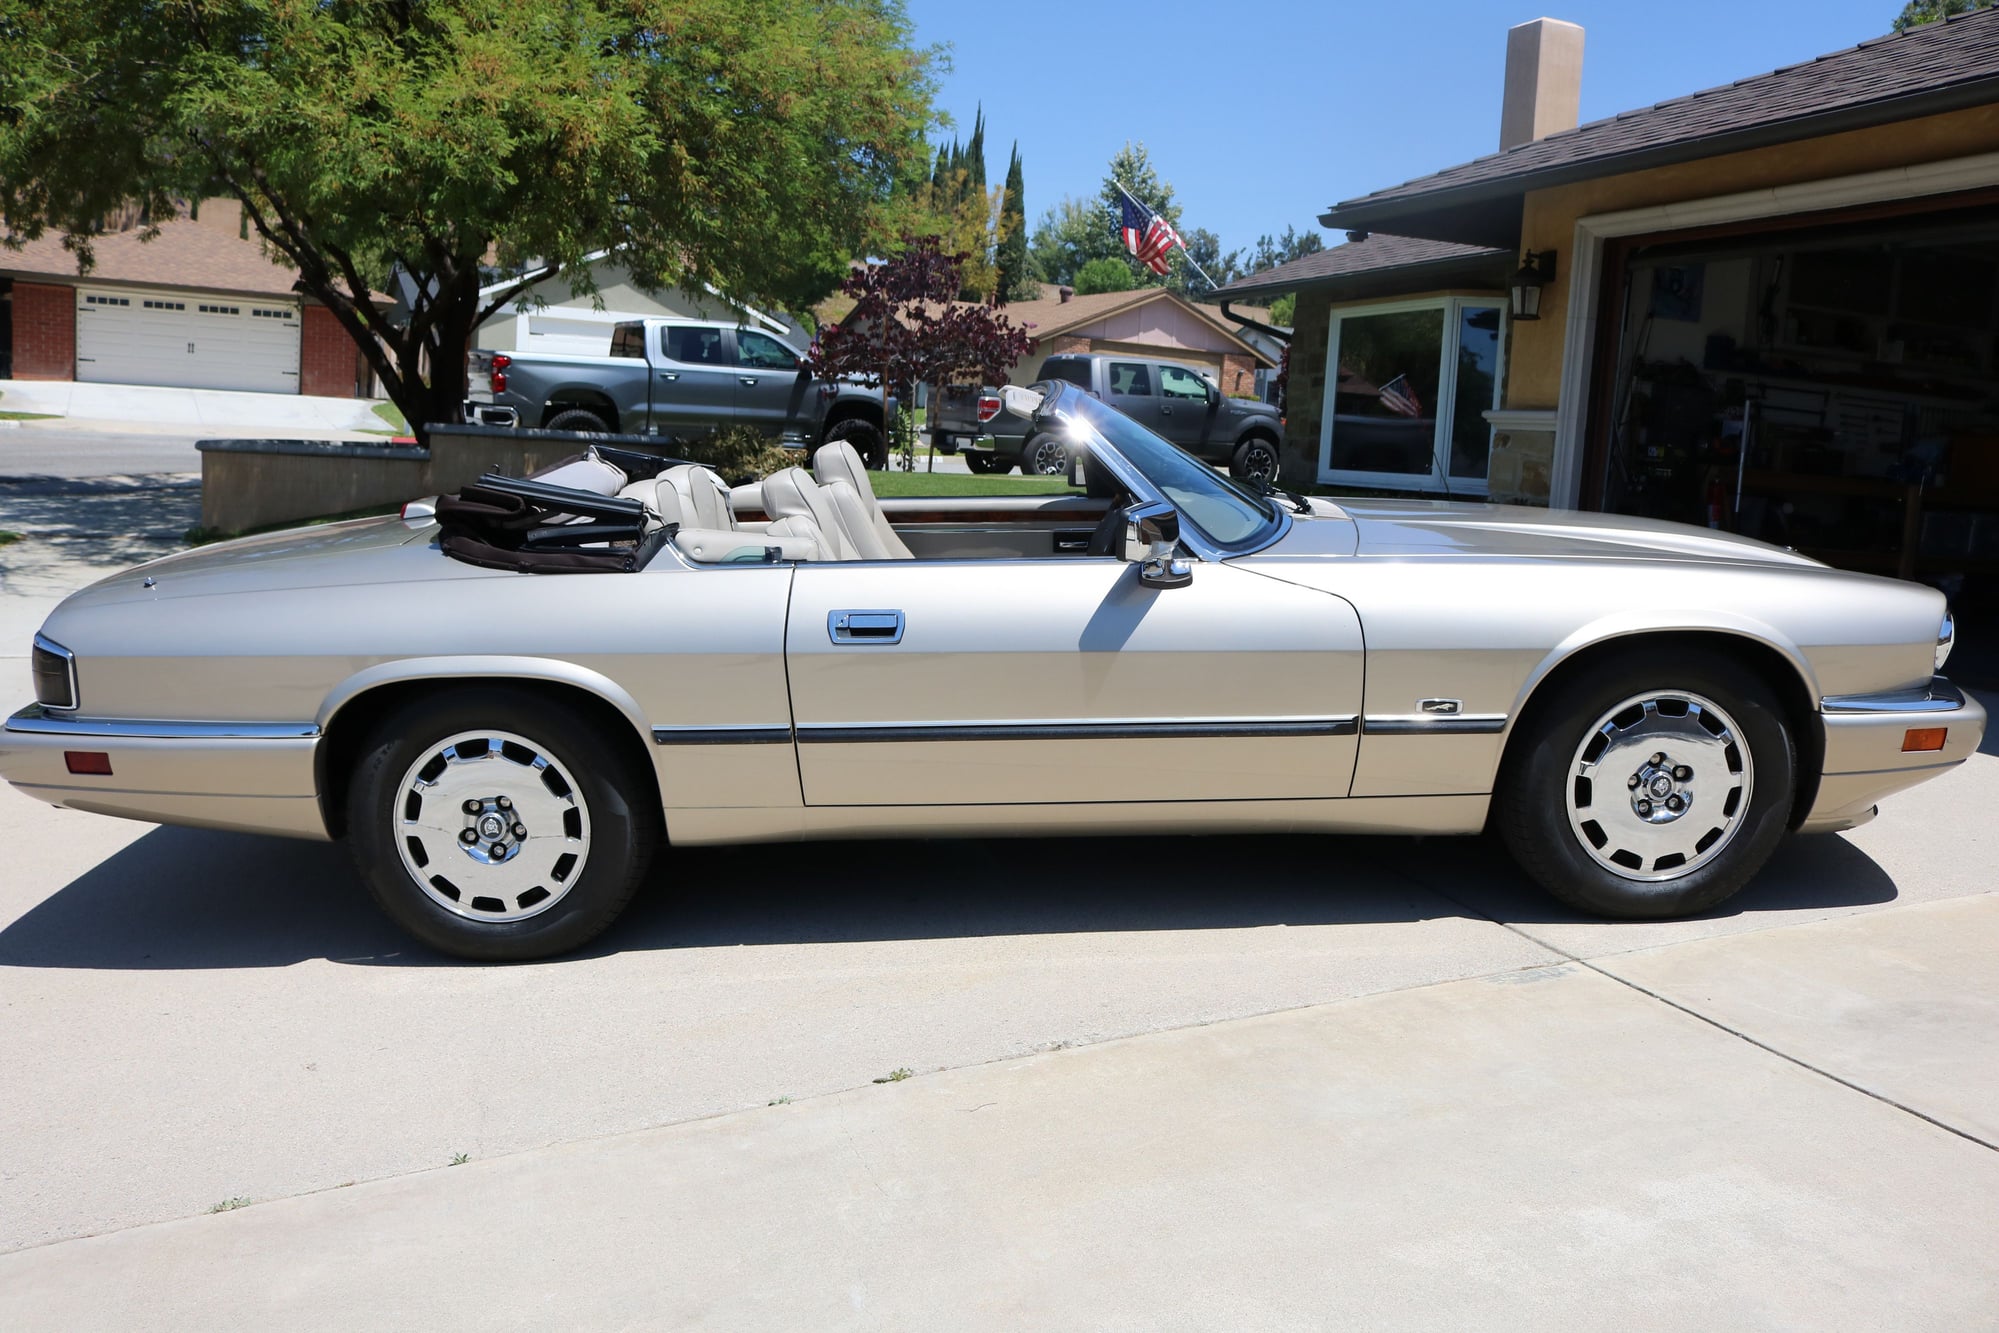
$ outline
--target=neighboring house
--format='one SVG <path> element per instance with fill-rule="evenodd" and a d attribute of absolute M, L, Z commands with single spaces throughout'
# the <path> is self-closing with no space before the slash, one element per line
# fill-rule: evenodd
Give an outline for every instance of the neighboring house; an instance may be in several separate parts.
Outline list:
<path fill-rule="evenodd" d="M 327 308 L 294 292 L 295 271 L 274 261 L 244 226 L 238 203 L 212 199 L 201 206 L 198 218 L 167 221 L 149 241 L 137 227 L 96 238 L 96 264 L 88 275 L 78 275 L 76 258 L 54 234 L 15 250 L 0 249 L 0 377 L 248 390 L 343 397 L 365 396 L 371 376 L 360 351 Z"/>
<path fill-rule="evenodd" d="M 795 331 L 788 320 L 727 299 L 711 287 L 694 294 L 674 287 L 651 294 L 633 284 L 628 272 L 609 251 L 588 257 L 597 295 L 573 293 L 565 273 L 545 279 L 523 292 L 528 309 L 511 302 L 476 330 L 473 345 L 485 350 L 550 352 L 577 355 L 607 355 L 613 325 L 650 316 L 698 319 L 736 319 L 784 336 Z M 507 290 L 511 283 L 495 283 L 480 292 L 481 306 Z"/>
<path fill-rule="evenodd" d="M 1245 340 L 1241 329 L 1224 321 L 1218 309 L 1194 305 L 1162 287 L 1088 295 L 1064 294 L 1068 289 L 1057 288 L 1052 298 L 1007 304 L 1001 311 L 1008 319 L 1026 326 L 1034 341 L 1031 351 L 1013 370 L 1012 382 L 1024 385 L 1034 382 L 1046 357 L 1057 353 L 1100 352 L 1162 357 L 1207 369 L 1226 394 L 1255 396 L 1257 369 L 1275 367 L 1278 358 Z"/>
<path fill-rule="evenodd" d="M 1284 468 L 1293 481 L 1512 500 L 1713 524 L 1797 547 L 1836 564 L 1930 578 L 1950 588 L 1999 576 L 1999 182 L 1999 10 L 1986 8 L 1727 86 L 1575 127 L 1583 34 L 1575 26 L 1542 19 L 1510 33 L 1500 153 L 1333 206 L 1318 221 L 1363 238 L 1229 285 L 1221 300 L 1261 300 L 1296 291 Z"/>

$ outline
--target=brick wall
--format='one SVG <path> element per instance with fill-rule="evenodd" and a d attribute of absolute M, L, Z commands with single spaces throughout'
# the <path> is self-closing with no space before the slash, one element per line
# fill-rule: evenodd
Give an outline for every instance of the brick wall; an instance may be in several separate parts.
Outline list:
<path fill-rule="evenodd" d="M 37 380 L 73 380 L 75 367 L 75 289 L 67 286 L 28 283 L 16 281 L 13 286 L 12 340 L 12 372 L 15 378 Z"/>
<path fill-rule="evenodd" d="M 308 303 L 302 310 L 300 392 L 308 396 L 357 397 L 357 384 L 362 381 L 359 349 L 329 309 Z"/>
<path fill-rule="evenodd" d="M 1251 357 L 1241 354 L 1232 353 L 1223 355 L 1220 379 L 1220 387 L 1225 395 L 1254 395 L 1256 390 L 1255 381 L 1255 362 Z"/>

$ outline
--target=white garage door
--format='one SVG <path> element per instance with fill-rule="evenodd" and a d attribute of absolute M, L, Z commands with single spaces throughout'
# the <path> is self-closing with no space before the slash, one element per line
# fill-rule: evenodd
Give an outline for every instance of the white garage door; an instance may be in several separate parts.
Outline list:
<path fill-rule="evenodd" d="M 207 297 L 165 291 L 77 289 L 77 378 L 82 381 L 295 393 L 299 391 L 301 313 L 297 301 Z"/>

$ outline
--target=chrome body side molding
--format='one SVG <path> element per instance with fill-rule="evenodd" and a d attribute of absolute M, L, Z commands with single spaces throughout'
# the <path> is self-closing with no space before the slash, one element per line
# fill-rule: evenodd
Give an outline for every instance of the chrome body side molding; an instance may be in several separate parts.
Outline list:
<path fill-rule="evenodd" d="M 1905 690 L 1875 694 L 1826 697 L 1821 700 L 1820 711 L 1828 716 L 1864 714 L 1948 713 L 1962 710 L 1967 702 L 1964 692 L 1946 678 L 1937 675 L 1928 685 Z"/>
<path fill-rule="evenodd" d="M 831 744 L 996 741 L 1100 740 L 1344 736 L 1356 735 L 1358 718 L 1349 716 L 1321 718 L 1132 719 L 1115 721 L 1061 719 L 1008 722 L 994 721 L 944 725 L 885 723 L 867 725 L 807 724 L 797 727 L 798 742 Z"/>
<path fill-rule="evenodd" d="M 321 729 L 312 722 L 266 722 L 80 718 L 33 703 L 8 718 L 5 729 L 22 734 L 64 737 L 80 741 L 95 737 L 109 739 L 222 740 L 284 740 L 317 738 Z"/>
<path fill-rule="evenodd" d="M 787 725 L 748 724 L 707 727 L 656 727 L 652 729 L 653 740 L 658 746 L 691 745 L 696 746 L 790 744 L 793 738 L 792 729 Z"/>
<path fill-rule="evenodd" d="M 1497 734 L 1505 729 L 1508 719 L 1506 714 L 1451 714 L 1426 712 L 1417 714 L 1391 714 L 1365 715 L 1362 733 L 1373 735 L 1476 735 Z"/>

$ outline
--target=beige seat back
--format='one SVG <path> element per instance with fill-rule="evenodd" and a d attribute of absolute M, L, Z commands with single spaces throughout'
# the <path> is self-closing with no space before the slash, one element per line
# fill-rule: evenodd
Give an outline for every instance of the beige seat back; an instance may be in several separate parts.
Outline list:
<path fill-rule="evenodd" d="M 725 481 L 709 467 L 692 464 L 682 464 L 667 469 L 661 474 L 662 480 L 679 493 L 692 526 L 714 529 L 729 529 L 737 526 L 730 502 L 730 490 Z"/>
<path fill-rule="evenodd" d="M 762 481 L 763 509 L 773 520 L 805 517 L 813 522 L 833 560 L 857 560 L 865 558 L 849 532 L 833 500 L 803 468 L 791 467 L 773 473 Z"/>
<path fill-rule="evenodd" d="M 852 489 L 861 505 L 862 522 L 873 534 L 872 541 L 861 544 L 877 546 L 882 553 L 867 555 L 871 559 L 913 559 L 912 553 L 888 522 L 874 493 L 865 465 L 855 449 L 844 441 L 834 441 L 821 447 L 813 456 L 813 476 L 823 487 L 842 482 Z"/>

